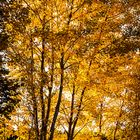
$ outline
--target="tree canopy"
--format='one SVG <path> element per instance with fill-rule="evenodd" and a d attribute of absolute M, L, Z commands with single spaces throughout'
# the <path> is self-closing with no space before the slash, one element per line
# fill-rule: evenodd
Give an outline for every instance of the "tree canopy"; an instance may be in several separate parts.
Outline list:
<path fill-rule="evenodd" d="M 1 8 L 0 11 L 1 20 L 0 29 L 1 52 L 0 59 L 5 61 L 0 64 L 1 69 L 9 68 L 9 71 L 5 77 L 3 73 L 0 77 L 1 98 L 6 97 L 5 101 L 0 100 L 0 113 L 4 114 L 8 109 L 12 120 L 5 120 L 4 133 L 0 133 L 0 138 L 5 139 L 14 136 L 19 139 L 26 140 L 56 140 L 60 139 L 69 140 L 79 139 L 96 140 L 102 139 L 103 140 L 138 140 L 140 135 L 140 123 L 139 125 L 140 113 L 139 109 L 140 101 L 139 89 L 140 75 L 140 56 L 140 0 L 48 0 L 13 0 L 7 1 L 0 1 Z M 14 112 L 12 110 L 19 101 L 20 101 Z"/>

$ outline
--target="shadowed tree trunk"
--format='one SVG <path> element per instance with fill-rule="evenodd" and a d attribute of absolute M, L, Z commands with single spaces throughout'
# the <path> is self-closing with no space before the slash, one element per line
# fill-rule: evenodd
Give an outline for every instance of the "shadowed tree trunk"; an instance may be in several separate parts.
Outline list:
<path fill-rule="evenodd" d="M 33 103 L 33 117 L 35 130 L 36 138 L 36 140 L 39 140 L 39 134 L 38 121 L 38 117 L 37 104 L 34 88 L 34 74 L 33 76 L 34 72 L 34 58 L 33 57 L 34 53 L 32 44 L 32 40 L 30 41 L 31 43 L 30 42 L 31 52 L 31 71 L 30 75 L 31 79 L 30 78 L 31 82 L 30 85 L 31 83 L 30 87 L 31 85 L 31 95 Z"/>
<path fill-rule="evenodd" d="M 51 123 L 50 133 L 49 140 L 53 140 L 54 133 L 56 121 L 57 119 L 60 107 L 62 95 L 63 89 L 64 74 L 64 54 L 62 51 L 61 55 L 60 66 L 61 71 L 60 78 L 60 85 L 59 94 L 56 106 L 55 111 L 53 118 L 52 125 Z"/>

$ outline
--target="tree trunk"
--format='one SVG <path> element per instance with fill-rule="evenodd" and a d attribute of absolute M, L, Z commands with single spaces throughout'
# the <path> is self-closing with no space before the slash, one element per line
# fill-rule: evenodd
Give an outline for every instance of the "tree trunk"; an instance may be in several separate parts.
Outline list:
<path fill-rule="evenodd" d="M 33 57 L 34 51 L 33 53 L 32 39 L 31 41 L 31 93 L 33 104 L 33 117 L 35 130 L 36 138 L 36 140 L 39 140 L 39 135 L 38 122 L 38 118 L 37 103 L 36 98 L 34 90 L 34 80 L 33 73 L 34 69 L 33 71 L 34 67 L 34 61 Z"/>
<path fill-rule="evenodd" d="M 113 140 L 116 140 L 116 134 L 118 129 L 119 123 L 119 118 L 121 118 L 122 114 L 122 109 L 124 102 L 123 100 L 120 110 L 120 111 L 116 124 L 113 137 Z"/>
<path fill-rule="evenodd" d="M 81 108 L 83 100 L 84 95 L 86 88 L 87 87 L 84 87 L 81 94 L 80 103 L 79 105 L 77 114 L 75 120 L 73 124 L 73 126 L 70 139 L 71 140 L 74 138 L 74 134 L 75 128 L 77 124 L 81 110 Z"/>
<path fill-rule="evenodd" d="M 59 95 L 57 103 L 55 110 L 54 117 L 53 115 L 53 120 L 51 125 L 50 134 L 49 140 L 53 140 L 54 133 L 56 121 L 57 119 L 60 107 L 62 95 L 63 89 L 64 74 L 64 53 L 61 53 L 60 67 L 61 69 L 60 84 Z"/>
<path fill-rule="evenodd" d="M 102 132 L 102 113 L 103 107 L 103 103 L 101 101 L 100 105 L 100 109 L 99 120 L 99 133 L 101 136 Z"/>
<path fill-rule="evenodd" d="M 82 91 L 81 93 L 80 102 L 79 107 L 78 105 L 78 110 L 77 114 L 73 123 L 73 128 L 72 126 L 71 134 L 69 140 L 73 140 L 76 135 L 74 137 L 74 132 L 78 121 L 81 110 L 81 108 L 83 100 L 84 95 L 86 88 L 86 86 L 85 86 Z M 89 74 L 90 68 L 92 64 L 92 60 L 90 60 L 88 69 L 87 73 L 87 77 Z"/>
<path fill-rule="evenodd" d="M 48 128 L 48 124 L 50 115 L 51 103 L 51 97 L 53 86 L 54 72 L 54 48 L 52 45 L 52 49 L 51 60 L 52 58 L 51 67 L 51 72 L 50 85 L 48 87 L 49 93 L 48 98 L 47 111 L 46 115 L 45 119 L 46 117 L 45 124 L 45 130 L 44 130 L 46 134 L 46 138 L 47 136 Z"/>
<path fill-rule="evenodd" d="M 72 96 L 71 107 L 70 118 L 69 123 L 68 136 L 67 134 L 68 138 L 66 139 L 71 140 L 73 136 L 70 134 L 72 134 L 72 130 L 73 118 L 74 102 L 75 89 L 75 85 L 73 85 L 73 91 Z"/>
<path fill-rule="evenodd" d="M 114 132 L 113 140 L 116 140 L 116 135 L 118 128 L 119 120 L 118 122 L 117 120 L 116 125 Z"/>
<path fill-rule="evenodd" d="M 41 79 L 40 90 L 40 94 L 41 108 L 41 124 L 42 122 L 41 126 L 42 124 L 41 129 L 40 140 L 45 140 L 46 139 L 45 126 L 45 111 L 44 96 L 43 92 L 44 82 L 45 82 L 44 79 L 44 65 L 45 57 L 44 59 L 45 47 L 45 39 L 43 35 L 42 34 L 43 38 L 42 41 L 42 45 L 41 60 L 41 70 L 40 68 L 41 72 Z M 43 30 L 44 32 L 44 29 Z"/>

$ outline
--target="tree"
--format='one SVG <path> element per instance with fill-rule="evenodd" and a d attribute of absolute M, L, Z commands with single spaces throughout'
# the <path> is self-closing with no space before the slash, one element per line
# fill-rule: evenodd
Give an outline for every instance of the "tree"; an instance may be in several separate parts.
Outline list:
<path fill-rule="evenodd" d="M 8 35 L 5 28 L 5 11 L 4 7 L 6 3 L 5 1 L 1 2 L 0 3 L 1 6 L 0 11 L 0 18 L 1 22 L 0 31 L 0 43 L 1 41 L 0 50 L 0 113 L 1 117 L 3 115 L 7 118 L 9 118 L 9 116 L 8 116 L 13 110 L 16 105 L 19 101 L 19 98 L 18 100 L 17 95 L 20 93 L 17 90 L 19 86 L 19 84 L 15 81 L 17 80 L 12 80 L 7 76 L 9 72 L 6 66 L 8 62 L 7 52 L 8 40 Z"/>
<path fill-rule="evenodd" d="M 122 131 L 121 124 L 127 114 L 127 110 L 123 110 L 127 100 L 124 95 L 121 95 L 122 91 L 128 87 L 123 83 L 127 83 L 124 78 L 126 73 L 129 78 L 125 63 L 128 65 L 129 61 L 126 61 L 127 57 L 136 49 L 133 44 L 131 48 L 127 43 L 128 39 L 126 34 L 127 30 L 122 28 L 122 24 L 128 22 L 127 18 L 131 16 L 131 12 L 127 15 L 125 10 L 134 6 L 135 7 L 137 3 L 130 0 L 129 2 L 115 0 L 105 1 L 94 1 L 88 0 L 84 1 L 70 0 L 60 1 L 52 0 L 47 2 L 43 0 L 39 1 L 24 0 L 16 1 L 6 7 L 8 10 L 7 15 L 6 28 L 10 36 L 9 51 L 8 55 L 12 61 L 9 67 L 12 71 L 10 73 L 13 77 L 21 79 L 24 84 L 24 88 L 21 88 L 22 94 L 22 100 L 20 107 L 24 112 L 24 118 L 18 126 L 21 129 L 26 121 L 26 126 L 18 136 L 21 137 L 23 131 L 30 130 L 31 134 L 33 134 L 33 139 L 39 140 L 54 139 L 58 133 L 62 133 L 62 126 L 67 135 L 67 139 L 70 140 L 74 139 L 79 134 L 86 134 L 86 131 L 91 132 L 92 123 L 95 122 L 95 128 L 99 128 L 97 132 L 99 136 L 112 138 L 120 137 Z"/>
<path fill-rule="evenodd" d="M 11 129 L 8 124 L 8 122 L 11 118 L 11 116 L 20 100 L 19 95 L 20 93 L 19 88 L 20 86 L 17 80 L 13 79 L 7 74 L 9 74 L 8 65 L 10 59 L 9 58 L 7 54 L 8 51 L 7 51 L 9 44 L 9 34 L 7 33 L 6 26 L 5 22 L 6 22 L 7 11 L 5 8 L 5 7 L 7 4 L 7 2 L 5 1 L 0 1 L 0 119 L 1 125 L 0 134 L 0 138 L 6 140 L 7 136 L 10 135 L 11 131 L 9 134 L 8 130 L 9 128 Z"/>

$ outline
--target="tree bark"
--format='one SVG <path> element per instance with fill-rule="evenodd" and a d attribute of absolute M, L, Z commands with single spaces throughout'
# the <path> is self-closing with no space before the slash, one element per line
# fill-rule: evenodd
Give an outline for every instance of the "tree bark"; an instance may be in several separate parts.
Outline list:
<path fill-rule="evenodd" d="M 113 140 L 116 140 L 116 134 L 118 129 L 119 123 L 119 118 L 121 118 L 122 114 L 122 108 L 124 104 L 124 101 L 123 101 L 121 106 L 120 111 L 116 124 L 113 136 Z"/>
<path fill-rule="evenodd" d="M 72 96 L 71 107 L 70 118 L 69 123 L 68 136 L 67 134 L 68 138 L 66 139 L 71 140 L 72 137 L 74 137 L 70 134 L 72 134 L 72 130 L 73 118 L 74 102 L 75 90 L 75 85 L 73 85 L 73 91 Z"/>
<path fill-rule="evenodd" d="M 73 124 L 73 126 L 70 139 L 68 140 L 73 140 L 74 136 L 75 127 L 76 127 L 79 117 L 81 110 L 81 108 L 83 100 L 84 95 L 86 88 L 87 87 L 84 87 L 81 94 L 80 103 L 79 105 L 77 114 L 75 120 Z"/>
<path fill-rule="evenodd" d="M 56 121 L 57 119 L 60 107 L 62 95 L 63 89 L 64 74 L 64 53 L 61 53 L 60 68 L 61 68 L 60 81 L 59 95 L 57 103 L 55 110 L 54 117 L 53 115 L 53 120 L 51 126 L 49 140 L 53 140 L 54 133 Z"/>
<path fill-rule="evenodd" d="M 51 57 L 52 60 L 51 65 L 51 72 L 50 85 L 48 87 L 49 93 L 48 98 L 47 111 L 46 116 L 45 119 L 46 117 L 45 124 L 45 130 L 46 136 L 47 138 L 48 124 L 50 115 L 51 103 L 51 98 L 53 97 L 51 97 L 53 85 L 54 73 L 54 48 L 52 45 L 52 50 L 51 54 L 52 52 Z"/>
<path fill-rule="evenodd" d="M 31 45 L 30 43 L 31 47 L 31 93 L 33 104 L 33 114 L 34 124 L 35 128 L 36 140 L 39 140 L 39 136 L 38 121 L 38 117 L 37 104 L 34 88 L 34 79 L 33 75 L 34 71 L 34 61 L 33 57 L 34 51 L 33 53 L 32 39 L 31 41 Z"/>
<path fill-rule="evenodd" d="M 100 105 L 100 109 L 99 120 L 99 133 L 101 136 L 102 132 L 102 117 L 103 117 L 102 113 L 103 107 L 103 103 L 101 101 Z"/>
<path fill-rule="evenodd" d="M 41 124 L 42 122 L 41 126 L 42 124 L 41 129 L 40 140 L 45 140 L 46 139 L 45 126 L 45 108 L 44 99 L 44 95 L 43 91 L 44 83 L 45 82 L 44 79 L 44 65 L 45 57 L 44 59 L 45 47 L 45 40 L 44 33 L 42 33 L 42 45 L 41 60 L 41 70 L 40 68 L 41 72 L 41 77 L 40 90 L 40 94 L 41 108 Z M 44 24 L 43 27 L 42 32 L 44 32 Z"/>

